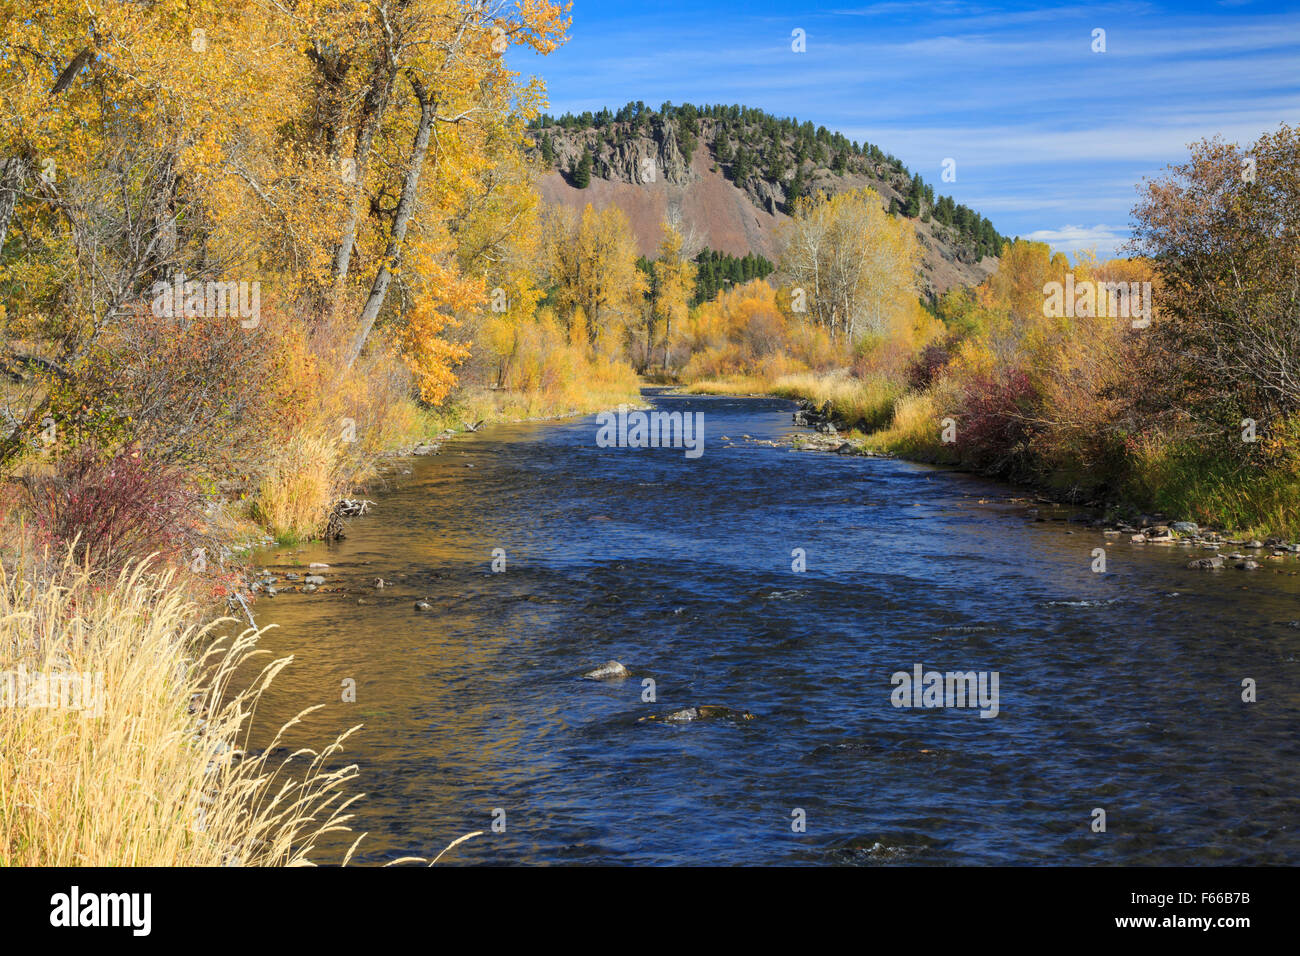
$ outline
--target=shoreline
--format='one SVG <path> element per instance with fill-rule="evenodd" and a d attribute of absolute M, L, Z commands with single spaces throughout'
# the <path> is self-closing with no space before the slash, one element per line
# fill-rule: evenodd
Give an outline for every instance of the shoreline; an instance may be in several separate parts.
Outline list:
<path fill-rule="evenodd" d="M 837 418 L 829 402 L 820 408 L 812 400 L 767 392 L 708 391 L 708 381 L 689 385 L 668 386 L 672 394 L 738 398 L 780 398 L 794 403 L 793 424 L 813 429 L 813 435 L 793 434 L 787 444 L 794 450 L 896 460 L 922 464 L 1003 484 L 1032 496 L 1009 499 L 1092 513 L 1085 522 L 1077 522 L 1076 517 L 1049 519 L 1037 516 L 1038 508 L 1030 508 L 1036 521 L 1061 520 L 1087 524 L 1100 532 L 1107 544 L 1126 535 L 1132 544 L 1197 548 L 1214 553 L 1188 561 L 1188 570 L 1221 570 L 1230 567 L 1246 572 L 1266 569 L 1257 559 L 1274 560 L 1300 556 L 1300 542 L 1273 535 L 1256 536 L 1231 529 L 1203 526 L 1190 520 L 1173 518 L 1159 511 L 1144 512 L 1112 500 L 1073 501 L 1046 485 L 1013 481 L 955 464 L 880 450 L 869 445 L 870 436 L 859 435 Z M 1276 573 L 1300 574 L 1300 570 L 1275 569 Z M 1123 508 L 1125 518 L 1116 513 Z"/>

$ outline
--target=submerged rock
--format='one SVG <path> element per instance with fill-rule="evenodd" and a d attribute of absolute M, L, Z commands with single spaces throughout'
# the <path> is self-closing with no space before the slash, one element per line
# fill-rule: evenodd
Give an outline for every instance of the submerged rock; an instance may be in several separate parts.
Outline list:
<path fill-rule="evenodd" d="M 630 676 L 628 669 L 622 664 L 614 659 L 583 675 L 584 679 L 595 680 L 622 680 Z"/>
<path fill-rule="evenodd" d="M 670 722 L 674 723 L 716 719 L 735 720 L 750 720 L 755 719 L 755 715 L 747 711 L 736 711 L 728 707 L 717 705 L 701 705 L 686 708 L 661 715 L 650 715 L 646 717 L 640 718 L 638 722 Z"/>
<path fill-rule="evenodd" d="M 415 602 L 414 606 L 414 610 L 418 612 L 430 612 L 434 610 L 433 606 L 428 602 L 424 600 Z"/>
<path fill-rule="evenodd" d="M 325 582 L 325 578 L 320 575 L 309 575 L 304 576 L 304 583 L 312 585 L 323 585 Z"/>

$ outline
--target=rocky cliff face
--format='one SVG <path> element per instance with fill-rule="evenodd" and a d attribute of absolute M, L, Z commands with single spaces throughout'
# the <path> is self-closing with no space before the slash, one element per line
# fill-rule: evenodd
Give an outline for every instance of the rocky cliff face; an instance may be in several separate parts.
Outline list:
<path fill-rule="evenodd" d="M 677 185 L 687 185 L 696 178 L 690 165 L 682 154 L 675 131 L 670 126 L 655 124 L 647 130 L 634 134 L 607 136 L 596 130 L 576 131 L 555 137 L 555 169 L 569 171 L 581 161 L 584 151 L 590 151 L 593 159 L 592 175 L 610 181 L 643 185 L 661 181 Z"/>
<path fill-rule="evenodd" d="M 701 119 L 690 159 L 682 152 L 682 137 L 674 123 L 656 119 L 647 123 L 612 123 L 596 128 L 550 126 L 532 134 L 539 145 L 544 135 L 552 158 L 551 169 L 538 183 L 544 199 L 580 210 L 589 202 L 598 209 L 617 204 L 629 217 L 642 254 L 653 257 L 660 238 L 659 223 L 669 214 L 679 215 L 701 245 L 736 255 L 754 252 L 777 262 L 780 254 L 779 226 L 787 220 L 792 181 L 769 179 L 761 165 L 753 162 L 749 171 L 738 176 L 733 148 L 725 160 L 716 155 L 717 126 L 709 119 Z M 931 297 L 956 286 L 977 284 L 995 269 L 997 259 L 972 253 L 950 226 L 918 217 L 912 220 L 923 252 L 921 286 Z M 800 166 L 804 191 L 832 193 L 869 186 L 879 193 L 887 208 L 901 208 L 911 177 L 887 163 L 858 162 L 839 173 L 826 164 L 804 161 Z M 572 172 L 588 152 L 591 157 L 591 178 L 586 188 L 578 188 Z M 792 145 L 786 143 L 781 154 L 789 170 L 799 159 Z M 766 155 L 773 155 L 773 147 L 765 144 Z"/>

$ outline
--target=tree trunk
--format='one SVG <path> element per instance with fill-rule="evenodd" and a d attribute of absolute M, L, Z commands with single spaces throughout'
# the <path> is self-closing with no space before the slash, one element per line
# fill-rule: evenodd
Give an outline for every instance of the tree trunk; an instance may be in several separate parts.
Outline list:
<path fill-rule="evenodd" d="M 19 156 L 0 161 L 0 250 L 2 250 L 7 236 L 7 232 L 13 216 L 18 192 L 22 185 L 26 172 L 26 161 Z"/>
<path fill-rule="evenodd" d="M 360 354 L 384 303 L 392 275 L 391 268 L 400 262 L 401 249 L 414 208 L 419 184 L 436 112 L 436 105 L 425 93 L 423 88 L 412 76 L 411 81 L 421 105 L 421 113 L 400 200 L 395 213 L 393 226 L 389 241 L 371 290 L 362 311 L 360 327 L 350 349 L 346 367 L 351 368 Z"/>
<path fill-rule="evenodd" d="M 397 71 L 386 63 L 374 70 L 370 89 L 365 98 L 362 109 L 362 121 L 357 133 L 354 155 L 354 176 L 347 217 L 334 257 L 333 276 L 337 285 L 341 288 L 349 270 L 351 257 L 366 196 L 365 183 L 368 160 L 374 138 L 384 118 L 397 76 Z"/>
<path fill-rule="evenodd" d="M 0 472 L 6 470 L 9 463 L 21 453 L 25 444 L 37 431 L 41 423 L 50 410 L 51 400 L 47 394 L 34 409 L 30 410 L 24 419 L 13 430 L 9 435 L 0 440 Z"/>

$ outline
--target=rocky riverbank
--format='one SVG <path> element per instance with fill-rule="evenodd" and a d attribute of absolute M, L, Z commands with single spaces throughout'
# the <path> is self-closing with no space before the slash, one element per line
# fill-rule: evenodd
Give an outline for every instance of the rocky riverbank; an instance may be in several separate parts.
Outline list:
<path fill-rule="evenodd" d="M 1300 543 L 1276 537 L 1256 538 L 1225 530 L 1205 528 L 1192 521 L 1171 519 L 1159 513 L 1134 515 L 1123 521 L 1116 517 L 1110 520 L 1100 516 L 1108 510 L 1104 502 L 1094 501 L 1083 505 L 1091 512 L 1044 517 L 1038 507 L 1030 507 L 1026 515 L 1039 523 L 1053 520 L 1084 524 L 1101 532 L 1106 544 L 1118 539 L 1137 545 L 1181 547 L 1214 552 L 1188 560 L 1188 570 L 1214 571 L 1228 569 L 1247 571 L 1271 570 L 1292 575 L 1300 574 L 1300 567 L 1287 567 L 1288 561 L 1300 560 Z M 830 403 L 820 406 L 803 399 L 791 417 L 794 425 L 814 429 L 814 434 L 792 433 L 787 440 L 790 447 L 801 450 L 890 458 L 895 456 L 869 449 L 864 441 L 843 436 Z M 1073 507 L 1067 503 L 1040 493 L 1032 501 L 1056 509 Z M 1032 500 L 1012 496 L 1011 501 L 1020 502 Z"/>

